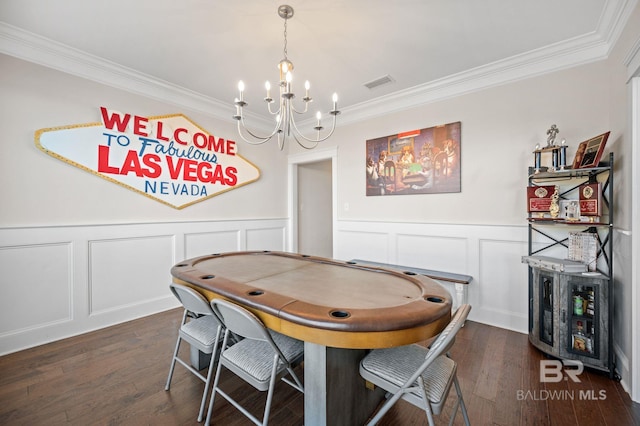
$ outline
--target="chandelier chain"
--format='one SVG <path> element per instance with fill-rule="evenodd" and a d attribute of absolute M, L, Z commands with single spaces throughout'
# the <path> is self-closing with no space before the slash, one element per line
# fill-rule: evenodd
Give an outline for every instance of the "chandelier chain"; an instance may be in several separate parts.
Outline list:
<path fill-rule="evenodd" d="M 285 18 L 284 21 L 284 47 L 283 51 L 284 55 L 284 58 L 288 60 L 287 53 L 287 18 Z"/>

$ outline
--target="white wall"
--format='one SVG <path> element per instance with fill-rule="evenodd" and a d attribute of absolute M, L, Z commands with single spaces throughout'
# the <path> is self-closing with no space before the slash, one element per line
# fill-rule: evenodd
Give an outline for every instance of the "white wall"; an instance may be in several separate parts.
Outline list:
<path fill-rule="evenodd" d="M 553 123 L 559 127 L 558 142 L 564 138 L 569 146 L 568 157 L 572 160 L 578 143 L 610 129 L 608 105 L 608 66 L 604 60 L 588 65 L 484 90 L 368 121 L 342 127 L 337 130 L 332 142 L 339 145 L 338 171 L 340 182 L 338 190 L 338 220 L 373 220 L 377 221 L 507 225 L 524 225 L 526 215 L 527 166 L 533 166 L 533 154 L 536 144 L 546 145 L 546 132 Z M 365 196 L 365 141 L 371 139 L 413 129 L 429 127 L 457 121 L 461 121 L 461 160 L 462 178 L 461 193 L 389 196 Z M 621 134 L 615 133 L 612 138 L 617 139 Z"/>
<path fill-rule="evenodd" d="M 239 143 L 238 153 L 262 169 L 261 178 L 256 182 L 179 210 L 174 209 L 51 157 L 36 148 L 33 134 L 38 129 L 100 121 L 99 107 L 104 106 L 125 112 L 146 116 L 182 113 L 217 137 L 236 140 L 236 131 L 232 123 L 213 120 L 206 116 L 0 54 L 0 127 L 2 131 L 0 163 L 0 276 L 0 354 L 10 352 L 160 311 L 176 305 L 168 290 L 171 266 L 185 258 L 217 251 L 256 249 L 284 250 L 287 238 L 286 156 L 271 146 L 250 147 Z"/>
<path fill-rule="evenodd" d="M 68 225 L 168 221 L 274 218 L 286 218 L 286 157 L 271 145 L 249 146 L 239 141 L 235 127 L 231 122 L 222 122 L 192 111 L 156 101 L 0 54 L 0 126 L 2 133 L 0 163 L 0 201 L 0 226 Z M 191 206 L 183 210 L 177 210 L 60 161 L 38 150 L 34 141 L 34 132 L 38 129 L 100 121 L 99 106 L 143 116 L 153 116 L 182 113 L 216 137 L 238 141 L 238 153 L 261 169 L 262 173 L 258 181 Z M 234 112 L 230 104 L 229 116 Z"/>

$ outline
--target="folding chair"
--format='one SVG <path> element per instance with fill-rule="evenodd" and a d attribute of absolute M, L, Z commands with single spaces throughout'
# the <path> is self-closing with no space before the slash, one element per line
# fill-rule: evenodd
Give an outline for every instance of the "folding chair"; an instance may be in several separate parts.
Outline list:
<path fill-rule="evenodd" d="M 169 391 L 176 361 L 185 367 L 201 380 L 205 382 L 204 390 L 198 415 L 198 422 L 202 421 L 205 406 L 215 362 L 217 349 L 222 333 L 222 325 L 208 302 L 202 295 L 191 288 L 180 284 L 173 283 L 169 286 L 172 292 L 184 307 L 182 319 L 165 389 Z M 211 358 L 206 377 L 188 363 L 177 357 L 182 339 L 186 341 L 193 347 L 206 354 L 210 354 Z"/>
<path fill-rule="evenodd" d="M 280 378 L 300 392 L 304 392 L 303 385 L 293 370 L 293 365 L 302 359 L 304 352 L 304 342 L 267 329 L 259 319 L 245 308 L 221 299 L 214 299 L 211 303 L 214 310 L 223 323 L 225 330 L 220 357 L 215 377 L 205 425 L 210 423 L 216 394 L 220 394 L 253 422 L 257 425 L 267 425 L 276 381 Z M 268 390 L 262 422 L 218 386 L 223 365 L 229 370 L 261 392 Z M 244 338 L 231 346 L 227 347 L 230 332 Z M 285 377 L 288 372 L 294 383 Z"/>
<path fill-rule="evenodd" d="M 469 420 L 460 387 L 456 375 L 457 364 L 446 355 L 457 333 L 465 321 L 471 308 L 467 303 L 459 307 L 451 321 L 431 345 L 429 349 L 417 344 L 373 350 L 362 359 L 360 365 L 360 375 L 367 381 L 387 391 L 388 399 L 368 424 L 375 425 L 399 399 L 403 399 L 420 408 L 424 409 L 430 425 L 434 425 L 433 414 L 440 414 L 449 393 L 452 383 L 456 386 L 457 398 L 449 425 L 452 425 L 460 405 L 466 426 L 469 426 Z"/>

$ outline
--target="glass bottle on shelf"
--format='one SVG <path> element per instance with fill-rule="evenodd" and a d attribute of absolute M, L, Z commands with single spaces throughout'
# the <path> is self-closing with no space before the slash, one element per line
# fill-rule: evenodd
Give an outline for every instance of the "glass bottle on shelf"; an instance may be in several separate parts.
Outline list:
<path fill-rule="evenodd" d="M 572 346 L 574 350 L 586 352 L 592 353 L 592 343 L 590 338 L 584 333 L 583 329 L 583 325 L 582 321 L 576 321 L 576 331 L 573 335 L 573 342 Z"/>
<path fill-rule="evenodd" d="M 594 292 L 593 288 L 590 288 L 587 294 L 585 314 L 592 317 L 595 315 L 595 303 Z"/>
<path fill-rule="evenodd" d="M 593 342 L 595 338 L 595 332 L 593 324 L 593 321 L 587 321 L 587 331 L 586 348 L 588 353 L 592 354 L 594 353 L 593 344 Z"/>
<path fill-rule="evenodd" d="M 579 294 L 574 294 L 573 298 L 574 306 L 573 310 L 575 315 L 583 315 L 584 311 L 583 307 L 584 305 L 584 300 L 582 296 L 578 293 Z"/>
<path fill-rule="evenodd" d="M 548 277 L 541 277 L 542 284 L 541 288 L 542 296 L 542 302 L 540 314 L 541 314 L 540 335 L 540 340 L 545 343 L 552 346 L 554 345 L 553 334 L 554 325 L 553 318 L 553 281 Z"/>

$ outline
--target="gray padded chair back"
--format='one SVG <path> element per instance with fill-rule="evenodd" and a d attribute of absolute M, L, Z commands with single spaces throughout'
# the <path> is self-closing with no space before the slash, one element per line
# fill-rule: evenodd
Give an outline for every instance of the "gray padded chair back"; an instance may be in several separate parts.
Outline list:
<path fill-rule="evenodd" d="M 247 310 L 234 304 L 221 299 L 216 299 L 211 303 L 216 313 L 231 332 L 250 339 L 266 341 L 272 341 L 271 336 L 266 330 L 260 319 Z"/>
<path fill-rule="evenodd" d="M 294 340 L 279 335 L 279 333 L 269 332 L 260 319 L 244 308 L 235 304 L 222 299 L 215 299 L 210 303 L 215 313 L 229 331 L 244 338 L 267 342 L 276 353 L 281 360 L 287 360 L 291 361 L 291 356 L 288 356 L 282 352 L 281 347 L 282 343 L 275 342 L 273 335 L 278 336 L 279 340 L 291 341 Z M 244 378 L 251 383 L 252 379 Z M 254 386 L 261 387 L 254 383 Z"/>
<path fill-rule="evenodd" d="M 430 360 L 442 355 L 451 348 L 456 335 L 465 322 L 471 309 L 471 305 L 467 304 L 463 304 L 458 309 L 450 322 L 431 345 L 425 361 Z"/>
<path fill-rule="evenodd" d="M 191 288 L 181 284 L 171 283 L 170 288 L 171 291 L 187 311 L 200 315 L 213 315 L 214 313 L 208 301 L 199 293 Z"/>

